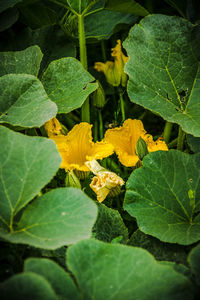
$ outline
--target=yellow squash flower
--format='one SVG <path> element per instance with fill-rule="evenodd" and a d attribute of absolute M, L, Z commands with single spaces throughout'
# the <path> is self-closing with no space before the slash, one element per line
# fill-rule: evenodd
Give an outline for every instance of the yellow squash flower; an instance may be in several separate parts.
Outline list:
<path fill-rule="evenodd" d="M 90 185 L 91 189 L 95 192 L 97 196 L 97 201 L 102 202 L 108 195 L 112 197 L 117 195 L 120 191 L 121 186 L 125 184 L 122 178 L 120 177 L 115 173 L 107 170 L 101 166 L 99 164 L 96 160 L 92 160 L 85 163 L 88 168 L 97 176 L 93 177 L 92 181 Z"/>
<path fill-rule="evenodd" d="M 50 139 L 51 137 L 59 135 L 63 133 L 62 129 L 62 125 L 60 123 L 57 118 L 53 118 L 51 119 L 44 124 L 44 127 L 47 134 Z"/>
<path fill-rule="evenodd" d="M 118 86 L 121 84 L 122 86 L 126 86 L 127 79 L 127 75 L 124 72 L 124 66 L 128 60 L 129 58 L 125 56 L 122 52 L 121 41 L 117 39 L 117 45 L 113 48 L 112 49 L 111 56 L 114 57 L 114 62 L 112 61 L 107 61 L 106 63 L 98 62 L 95 63 L 94 68 L 99 72 L 103 72 L 105 75 L 108 83 L 114 86 Z"/>
<path fill-rule="evenodd" d="M 60 168 L 64 168 L 66 171 L 75 169 L 81 171 L 89 171 L 88 167 L 85 164 L 86 161 L 94 159 L 101 159 L 110 155 L 113 153 L 113 146 L 109 143 L 105 141 L 98 142 L 94 143 L 92 140 L 92 134 L 91 127 L 93 126 L 85 122 L 79 124 L 74 126 L 72 130 L 66 135 L 60 135 L 51 137 L 55 142 L 57 146 L 59 152 L 62 158 L 62 162 Z"/>
<path fill-rule="evenodd" d="M 136 144 L 140 137 L 147 143 L 148 152 L 152 152 L 160 150 L 166 151 L 168 150 L 167 146 L 163 140 L 159 139 L 153 142 L 153 137 L 146 132 L 143 126 L 142 121 L 138 120 L 127 119 L 123 124 L 123 126 L 112 129 L 109 129 L 106 131 L 104 140 L 110 143 L 114 146 L 114 150 L 117 154 L 120 161 L 123 165 L 128 167 L 135 166 L 139 160 L 139 158 L 136 153 Z"/>

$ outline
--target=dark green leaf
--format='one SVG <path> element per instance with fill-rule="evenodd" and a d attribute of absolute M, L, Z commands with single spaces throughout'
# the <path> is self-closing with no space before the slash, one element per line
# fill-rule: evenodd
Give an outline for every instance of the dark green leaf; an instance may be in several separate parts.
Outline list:
<path fill-rule="evenodd" d="M 128 91 L 129 96 L 132 101 L 159 114 L 168 121 L 178 123 L 183 129 L 183 130 L 196 136 L 200 136 L 200 79 L 199 64 L 198 60 L 200 55 L 194 52 L 191 42 L 193 37 L 196 37 L 193 33 L 194 27 L 191 23 L 181 18 L 161 15 L 153 15 L 144 18 L 139 24 L 134 26 L 131 30 L 128 38 L 124 44 L 130 58 L 125 68 L 129 76 Z M 193 42 L 199 49 L 200 45 L 200 40 L 197 39 Z"/>
<path fill-rule="evenodd" d="M 143 7 L 140 4 L 133 0 L 123 0 L 125 1 L 117 0 L 107 0 L 106 2 L 105 9 L 121 12 L 127 13 L 140 16 L 145 16 L 149 14 L 149 12 Z"/>
<path fill-rule="evenodd" d="M 0 13 L 6 10 L 7 9 L 12 7 L 16 4 L 22 1 L 23 0 L 1 0 L 0 3 Z"/>
<path fill-rule="evenodd" d="M 140 230 L 156 237 L 162 241 L 172 243 L 177 243 L 185 245 L 192 244 L 200 239 L 200 217 L 199 213 L 200 207 L 200 155 L 190 155 L 174 150 L 168 151 L 159 151 L 151 153 L 144 158 L 143 163 L 143 167 L 133 172 L 127 183 L 127 192 L 126 192 L 124 208 L 128 211 L 131 216 L 136 217 Z"/>
<path fill-rule="evenodd" d="M 33 201 L 24 211 L 15 232 L 5 235 L 4 238 L 12 242 L 17 243 L 29 244 L 33 246 L 48 249 L 55 249 L 65 245 L 73 244 L 82 239 L 89 238 L 91 235 L 92 227 L 96 219 L 97 213 L 97 208 L 94 202 L 84 194 L 81 190 L 73 188 L 59 188 L 51 191 Z M 51 157 L 47 159 L 52 163 Z"/>
<path fill-rule="evenodd" d="M 195 137 L 191 135 L 187 135 L 187 141 L 189 145 L 191 150 L 195 153 L 200 152 L 200 139 L 199 137 Z"/>
<path fill-rule="evenodd" d="M 93 228 L 93 233 L 95 238 L 106 242 L 110 242 L 115 238 L 122 236 L 121 242 L 126 244 L 128 237 L 128 231 L 125 225 L 124 224 L 119 212 L 106 206 L 102 204 L 98 204 L 98 217 L 96 222 Z"/>
<path fill-rule="evenodd" d="M 29 259 L 25 261 L 24 270 L 26 272 L 32 272 L 42 276 L 48 281 L 56 294 L 60 299 L 71 300 L 80 300 L 81 298 L 76 287 L 74 282 L 70 276 L 69 273 L 65 272 L 63 268 L 62 268 L 57 264 L 53 261 L 49 259 L 39 258 L 29 258 Z"/>
<path fill-rule="evenodd" d="M 19 14 L 18 10 L 15 8 L 11 8 L 5 11 L 0 14 L 0 32 L 5 30 L 9 28 L 18 20 Z"/>
<path fill-rule="evenodd" d="M 8 52 L 0 52 L 0 76 L 11 73 L 20 74 L 29 74 L 37 76 L 39 71 L 40 65 L 43 55 L 39 47 L 37 46 L 32 46 L 22 51 Z"/>
<path fill-rule="evenodd" d="M 196 282 L 200 287 L 200 244 L 198 244 L 195 248 L 194 247 L 190 253 L 189 252 L 188 261 L 190 266 L 193 274 L 194 274 Z"/>
<path fill-rule="evenodd" d="M 57 104 L 58 108 L 58 113 L 67 113 L 75 109 L 80 107 L 91 93 L 98 87 L 98 83 L 91 83 L 94 79 L 83 67 L 79 61 L 73 58 L 64 58 L 51 62 L 49 66 L 44 74 L 42 78 L 42 82 L 49 97 L 53 101 Z"/>
<path fill-rule="evenodd" d="M 0 284 L 0 289 L 1 299 L 4 300 L 20 300 L 24 299 L 35 300 L 58 300 L 58 299 L 55 294 L 49 283 L 41 276 L 30 272 L 31 273 L 28 272 L 24 273 L 15 275 L 7 280 Z"/>
<path fill-rule="evenodd" d="M 120 300 L 124 299 L 129 300 L 137 299 L 144 300 L 155 300 L 160 299 L 164 300 L 175 299 L 183 299 L 187 300 L 192 299 L 190 283 L 186 277 L 174 271 L 173 267 L 166 265 L 162 265 L 155 260 L 147 251 L 142 249 L 118 244 L 109 244 L 94 240 L 79 241 L 76 245 L 70 247 L 67 252 L 67 263 L 69 268 L 73 273 L 85 300 L 94 300 L 111 299 Z"/>
<path fill-rule="evenodd" d="M 30 127 L 39 127 L 47 121 L 55 116 L 57 111 L 57 108 L 54 102 L 50 101 L 45 91 L 43 86 L 39 80 L 34 76 L 26 74 L 8 74 L 0 77 L 0 123 L 7 123 L 15 126 Z"/>
<path fill-rule="evenodd" d="M 0 126 L 0 200 L 0 211 L 1 213 L 0 218 L 1 226 L 8 230 L 12 224 L 12 217 L 25 206 L 31 199 L 37 195 L 44 185 L 48 183 L 55 174 L 58 169 L 61 162 L 60 156 L 53 141 L 45 138 L 35 137 L 29 137 L 12 131 L 3 126 Z"/>

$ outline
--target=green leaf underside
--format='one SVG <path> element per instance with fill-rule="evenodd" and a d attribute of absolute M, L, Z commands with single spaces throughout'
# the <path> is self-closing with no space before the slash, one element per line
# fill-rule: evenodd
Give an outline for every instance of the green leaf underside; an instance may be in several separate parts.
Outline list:
<path fill-rule="evenodd" d="M 98 1 L 90 0 L 67 0 L 68 5 L 78 13 L 80 13 L 81 14 L 84 10 L 85 9 L 92 4 L 92 1 L 95 5 L 95 1 L 96 2 Z"/>
<path fill-rule="evenodd" d="M 146 156 L 143 161 L 143 167 L 135 171 L 130 177 L 127 183 L 127 191 L 125 197 L 124 209 L 128 211 L 131 216 L 136 217 L 140 230 L 147 234 L 153 235 L 162 241 L 172 243 L 177 243 L 185 245 L 192 244 L 200 239 L 200 215 L 198 214 L 200 209 L 200 155 L 190 155 L 174 150 L 162 151 L 152 153 Z"/>
<path fill-rule="evenodd" d="M 37 76 L 39 71 L 40 65 L 43 55 L 39 47 L 37 46 L 31 46 L 26 49 L 21 51 L 9 52 L 0 52 L 0 76 L 11 73 L 20 74 L 29 74 Z"/>
<path fill-rule="evenodd" d="M 197 246 L 193 248 L 189 254 L 188 259 L 189 264 L 191 268 L 192 272 L 195 277 L 196 282 L 200 287 L 200 244 L 197 245 Z"/>
<path fill-rule="evenodd" d="M 98 88 L 97 83 L 91 83 L 94 79 L 83 67 L 79 61 L 73 58 L 64 58 L 51 62 L 49 66 L 44 74 L 42 78 L 42 82 L 49 97 L 53 101 L 57 104 L 58 108 L 58 113 L 67 113 L 73 110 L 82 106 L 82 105 L 89 95 L 91 93 Z"/>
<path fill-rule="evenodd" d="M 23 0 L 1 0 L 0 3 L 0 13 L 11 7 L 12 7 L 16 4 L 22 1 Z"/>
<path fill-rule="evenodd" d="M 98 217 L 96 222 L 93 228 L 94 237 L 99 240 L 105 241 L 106 242 L 110 242 L 115 238 L 122 236 L 122 243 L 126 243 L 128 239 L 128 231 L 123 221 L 119 212 L 113 209 L 109 208 L 103 204 L 99 204 L 98 207 Z"/>
<path fill-rule="evenodd" d="M 7 280 L 0 284 L 0 290 L 1 298 L 2 300 L 17 299 L 28 299 L 32 300 L 36 299 L 51 300 L 56 300 L 58 299 L 52 288 L 48 282 L 45 278 L 37 274 L 36 274 L 29 272 L 25 272 L 27 273 L 23 273 L 15 275 L 11 277 Z"/>
<path fill-rule="evenodd" d="M 74 275 L 85 300 L 94 299 L 94 300 L 111 299 L 119 300 L 124 299 L 130 300 L 135 299 L 147 300 L 166 299 L 192 299 L 190 292 L 190 282 L 181 274 L 179 274 L 172 269 L 174 267 L 162 265 L 155 260 L 148 252 L 142 249 L 118 244 L 109 244 L 94 240 L 86 240 L 78 243 L 67 250 L 67 265 Z"/>
<path fill-rule="evenodd" d="M 91 236 L 92 227 L 96 219 L 97 212 L 97 208 L 93 201 L 78 189 L 70 188 L 60 188 L 51 191 L 33 201 L 24 211 L 22 216 L 18 224 L 16 231 L 10 234 L 5 235 L 4 237 L 11 242 L 18 243 L 29 244 L 36 247 L 47 249 L 55 249 L 65 245 L 76 243 L 76 242 Z"/>
<path fill-rule="evenodd" d="M 200 136 L 200 95 L 200 80 L 199 63 L 192 45 L 192 40 L 196 37 L 195 44 L 200 46 L 200 40 L 193 34 L 194 26 L 186 20 L 181 18 L 161 15 L 153 15 L 144 18 L 141 22 L 132 28 L 124 44 L 130 58 L 125 68 L 125 70 L 129 76 L 128 89 L 129 96 L 132 101 L 150 110 L 159 114 L 168 121 L 178 123 L 183 129 L 183 130 L 196 136 Z"/>
<path fill-rule="evenodd" d="M 5 232 L 9 230 L 9 227 L 12 217 L 26 205 L 33 197 L 37 195 L 43 186 L 49 182 L 59 168 L 61 162 L 61 158 L 53 141 L 45 138 L 35 137 L 29 137 L 12 131 L 3 126 L 0 126 L 0 200 L 1 198 L 0 207 L 0 222 Z"/>
<path fill-rule="evenodd" d="M 132 0 L 133 1 L 127 0 L 122 1 L 120 0 L 109 0 L 105 2 L 107 3 L 106 4 L 105 9 L 117 11 L 122 12 L 129 13 L 140 16 L 145 16 L 149 14 L 147 10 L 138 3 L 136 1 Z"/>
<path fill-rule="evenodd" d="M 15 126 L 30 127 L 39 127 L 47 121 L 55 116 L 57 111 L 57 108 L 54 102 L 50 101 L 40 81 L 34 76 L 26 74 L 8 74 L 0 77 L 0 123 L 8 123 Z"/>
<path fill-rule="evenodd" d="M 62 268 L 57 264 L 53 261 L 49 259 L 39 258 L 29 258 L 29 259 L 25 261 L 24 270 L 26 272 L 32 272 L 42 276 L 48 281 L 56 294 L 56 295 L 60 297 L 60 299 L 71 300 L 79 300 L 81 299 L 76 286 L 75 286 L 74 282 L 69 274 L 70 273 L 65 272 L 63 268 Z"/>
<path fill-rule="evenodd" d="M 109 38 L 113 33 L 113 31 L 116 25 L 121 24 L 130 24 L 136 22 L 137 18 L 137 17 L 127 13 L 112 11 L 111 11 L 104 10 L 97 13 L 91 15 L 85 18 L 85 32 L 86 38 L 95 38 L 100 40 L 103 39 L 109 39 Z"/>
<path fill-rule="evenodd" d="M 188 134 L 187 137 L 187 142 L 191 150 L 195 153 L 200 152 L 200 139 L 199 137 L 195 137 L 191 135 Z"/>

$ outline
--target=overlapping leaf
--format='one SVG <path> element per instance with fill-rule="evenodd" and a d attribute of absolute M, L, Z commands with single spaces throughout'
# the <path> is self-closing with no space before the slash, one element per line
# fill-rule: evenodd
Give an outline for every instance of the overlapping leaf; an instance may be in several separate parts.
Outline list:
<path fill-rule="evenodd" d="M 72 188 L 62 188 L 53 190 L 39 198 L 35 200 L 25 209 L 21 218 L 17 225 L 15 232 L 4 235 L 4 238 L 12 242 L 17 243 L 29 244 L 38 247 L 48 249 L 55 249 L 65 245 L 76 243 L 76 242 L 91 236 L 92 227 L 96 219 L 97 212 L 97 208 L 93 201 L 84 194 L 81 190 Z"/>
<path fill-rule="evenodd" d="M 12 7 L 18 3 L 22 1 L 23 0 L 1 0 L 0 5 L 0 13 L 11 7 Z"/>
<path fill-rule="evenodd" d="M 112 299 L 118 300 L 125 299 L 130 300 L 134 299 L 151 300 L 161 299 L 165 300 L 172 299 L 192 299 L 191 292 L 191 287 L 188 279 L 181 274 L 175 272 L 172 266 L 162 265 L 155 260 L 148 252 L 142 249 L 118 244 L 109 244 L 94 240 L 84 240 L 70 247 L 67 252 L 67 265 L 74 275 L 76 279 L 84 299 L 86 300 L 93 299 L 93 300 Z"/>
<path fill-rule="evenodd" d="M 26 272 L 32 272 L 42 276 L 50 283 L 57 296 L 61 299 L 70 300 L 80 300 L 81 298 L 76 286 L 70 275 L 66 272 L 58 265 L 53 261 L 48 259 L 35 258 L 31 258 L 25 261 L 24 270 Z"/>
<path fill-rule="evenodd" d="M 200 240 L 200 155 L 190 155 L 174 150 L 167 151 L 161 151 L 152 153 L 145 157 L 143 161 L 143 167 L 132 173 L 127 183 L 127 192 L 126 192 L 124 208 L 128 211 L 131 216 L 136 217 L 140 230 L 148 234 L 152 235 L 165 242 L 176 243 L 187 245 Z"/>
<path fill-rule="evenodd" d="M 0 77 L 0 123 L 8 123 L 15 126 L 30 127 L 39 127 L 47 121 L 55 116 L 57 111 L 57 108 L 54 102 L 50 101 L 40 81 L 34 76 L 26 74 L 8 74 Z"/>
<path fill-rule="evenodd" d="M 6 52 L 0 52 L 0 76 L 11 73 L 20 74 L 29 74 L 37 76 L 39 71 L 40 65 L 43 55 L 39 47 L 37 46 L 32 46 L 22 51 Z"/>
<path fill-rule="evenodd" d="M 127 39 L 124 44 L 130 58 L 125 69 L 129 76 L 128 89 L 129 96 L 132 101 L 145 107 L 159 114 L 168 121 L 178 123 L 183 129 L 183 130 L 196 136 L 200 136 L 200 92 L 199 51 L 194 50 L 200 47 L 200 41 L 197 34 L 194 34 L 195 28 L 191 23 L 181 18 L 162 15 L 153 15 L 144 18 L 140 23 L 132 28 Z"/>
<path fill-rule="evenodd" d="M 2 229 L 3 227 L 6 233 L 12 226 L 13 218 L 25 205 L 37 195 L 43 186 L 49 182 L 59 168 L 61 161 L 60 156 L 53 141 L 45 138 L 33 137 L 29 137 L 12 131 L 3 126 L 0 126 L 0 206 L 0 222 Z"/>
<path fill-rule="evenodd" d="M 49 97 L 53 101 L 57 104 L 58 108 L 58 113 L 67 113 L 75 109 L 80 107 L 91 93 L 98 87 L 97 83 L 92 83 L 94 79 L 83 67 L 79 61 L 73 58 L 64 58 L 51 62 L 49 66 L 44 74 L 42 78 L 42 82 Z"/>
<path fill-rule="evenodd" d="M 117 0 L 107 0 L 106 3 L 105 7 L 106 9 L 115 11 L 129 13 L 140 16 L 144 16 L 148 15 L 148 11 L 138 3 L 136 1 L 132 0 L 123 0 L 125 1 Z"/>

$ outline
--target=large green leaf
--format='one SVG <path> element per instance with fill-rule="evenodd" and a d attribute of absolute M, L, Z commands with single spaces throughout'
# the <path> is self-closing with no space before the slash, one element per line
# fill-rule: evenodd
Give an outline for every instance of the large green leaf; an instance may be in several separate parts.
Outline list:
<path fill-rule="evenodd" d="M 103 39 L 108 39 L 113 33 L 114 29 L 117 24 L 132 24 L 136 22 L 137 21 L 137 17 L 127 13 L 112 11 L 110 11 L 104 10 L 91 15 L 85 18 L 85 33 L 87 38 L 95 38 L 100 40 Z"/>
<path fill-rule="evenodd" d="M 97 83 L 91 83 L 94 79 L 83 67 L 79 61 L 73 58 L 64 58 L 51 62 L 49 66 L 44 74 L 42 78 L 42 82 L 50 99 L 56 103 L 58 107 L 58 113 L 67 113 L 81 106 L 87 98 L 89 94 L 93 92 L 98 87 Z"/>
<path fill-rule="evenodd" d="M 33 201 L 24 211 L 22 216 L 16 228 L 16 232 L 5 234 L 3 237 L 8 240 L 15 243 L 20 243 L 34 245 L 32 246 L 48 249 L 55 249 L 64 245 L 73 244 L 82 239 L 89 238 L 91 235 L 92 227 L 96 219 L 97 212 L 97 208 L 94 202 L 84 194 L 81 190 L 72 188 L 59 188 L 51 191 Z"/>
<path fill-rule="evenodd" d="M 0 77 L 0 123 L 8 123 L 15 126 L 30 127 L 39 127 L 47 121 L 55 116 L 57 111 L 57 108 L 54 102 L 50 101 L 45 91 L 43 86 L 39 80 L 34 76 L 26 74 L 8 74 Z"/>
<path fill-rule="evenodd" d="M 37 76 L 39 71 L 40 65 L 43 55 L 39 47 L 37 46 L 32 46 L 22 51 L 8 52 L 0 52 L 0 76 L 11 73 L 20 74 L 29 74 Z"/>
<path fill-rule="evenodd" d="M 70 300 L 80 300 L 81 298 L 76 286 L 69 273 L 65 272 L 63 268 L 62 268 L 52 260 L 48 259 L 40 258 L 29 258 L 29 259 L 25 261 L 24 270 L 26 272 L 32 272 L 42 276 L 50 283 L 57 296 L 61 299 Z"/>
<path fill-rule="evenodd" d="M 35 299 L 42 300 L 58 300 L 57 296 L 56 295 L 48 282 L 41 276 L 30 272 L 25 272 L 27 273 L 23 273 L 12 276 L 12 277 L 0 284 L 0 289 L 1 299 L 4 300 L 9 300 L 13 299 L 18 300 L 22 299 L 37 300 Z"/>
<path fill-rule="evenodd" d="M 147 251 L 142 249 L 118 244 L 110 244 L 94 240 L 86 240 L 80 242 L 75 245 L 70 247 L 67 252 L 67 265 L 74 275 L 85 300 L 94 299 L 92 300 L 112 299 L 119 300 L 126 299 L 155 300 L 160 299 L 164 300 L 175 299 L 192 299 L 189 281 L 181 274 L 179 274 L 172 269 L 174 267 L 162 265 L 155 260 Z"/>
<path fill-rule="evenodd" d="M 200 244 L 197 245 L 197 246 L 193 248 L 189 254 L 188 259 L 189 264 L 191 268 L 191 270 L 192 272 L 195 277 L 196 282 L 200 287 Z"/>
<path fill-rule="evenodd" d="M 124 208 L 128 211 L 131 216 L 136 217 L 140 230 L 148 234 L 152 235 L 165 242 L 177 243 L 185 245 L 194 243 L 200 239 L 200 216 L 199 212 L 200 208 L 200 155 L 191 155 L 180 152 L 176 150 L 164 151 L 154 152 L 146 156 L 143 161 L 143 167 L 132 173 L 127 183 L 127 192 L 126 192 Z"/>
<path fill-rule="evenodd" d="M 121 241 L 122 243 L 126 243 L 128 239 L 128 231 L 125 225 L 124 224 L 119 212 L 113 209 L 109 208 L 103 204 L 99 204 L 98 207 L 98 217 L 96 222 L 93 228 L 93 236 L 97 239 L 107 242 L 111 242 L 114 239 L 120 236 L 122 237 Z"/>
<path fill-rule="evenodd" d="M 117 0 L 107 0 L 106 2 L 105 9 L 112 10 L 120 12 L 123 12 L 140 16 L 145 16 L 149 14 L 147 10 L 138 3 L 136 1 L 132 0 L 123 0 L 125 1 Z"/>
<path fill-rule="evenodd" d="M 199 49 L 200 45 L 200 41 L 193 32 L 195 28 L 192 24 L 182 18 L 160 15 L 153 15 L 144 18 L 140 23 L 132 28 L 127 39 L 124 44 L 130 58 L 125 68 L 129 76 L 128 91 L 129 96 L 132 101 L 159 114 L 168 121 L 178 123 L 183 129 L 183 130 L 196 136 L 200 136 L 200 80 L 199 63 L 198 61 L 200 54 L 196 57 L 197 52 L 193 48 L 193 44 Z"/>
<path fill-rule="evenodd" d="M 1 0 L 0 3 L 0 13 L 9 8 L 14 6 L 16 4 L 22 1 L 23 0 Z"/>
<path fill-rule="evenodd" d="M 0 32 L 1 32 L 9 28 L 18 20 L 19 14 L 18 10 L 14 7 L 15 8 L 11 8 L 1 13 L 0 14 Z"/>
<path fill-rule="evenodd" d="M 3 126 L 0 126 L 0 200 L 0 222 L 4 229 L 8 230 L 12 221 L 13 216 L 29 202 L 32 198 L 38 194 L 42 187 L 48 183 L 57 171 L 61 162 L 60 156 L 53 141 L 45 138 L 35 137 L 29 137 L 12 131 Z"/>

